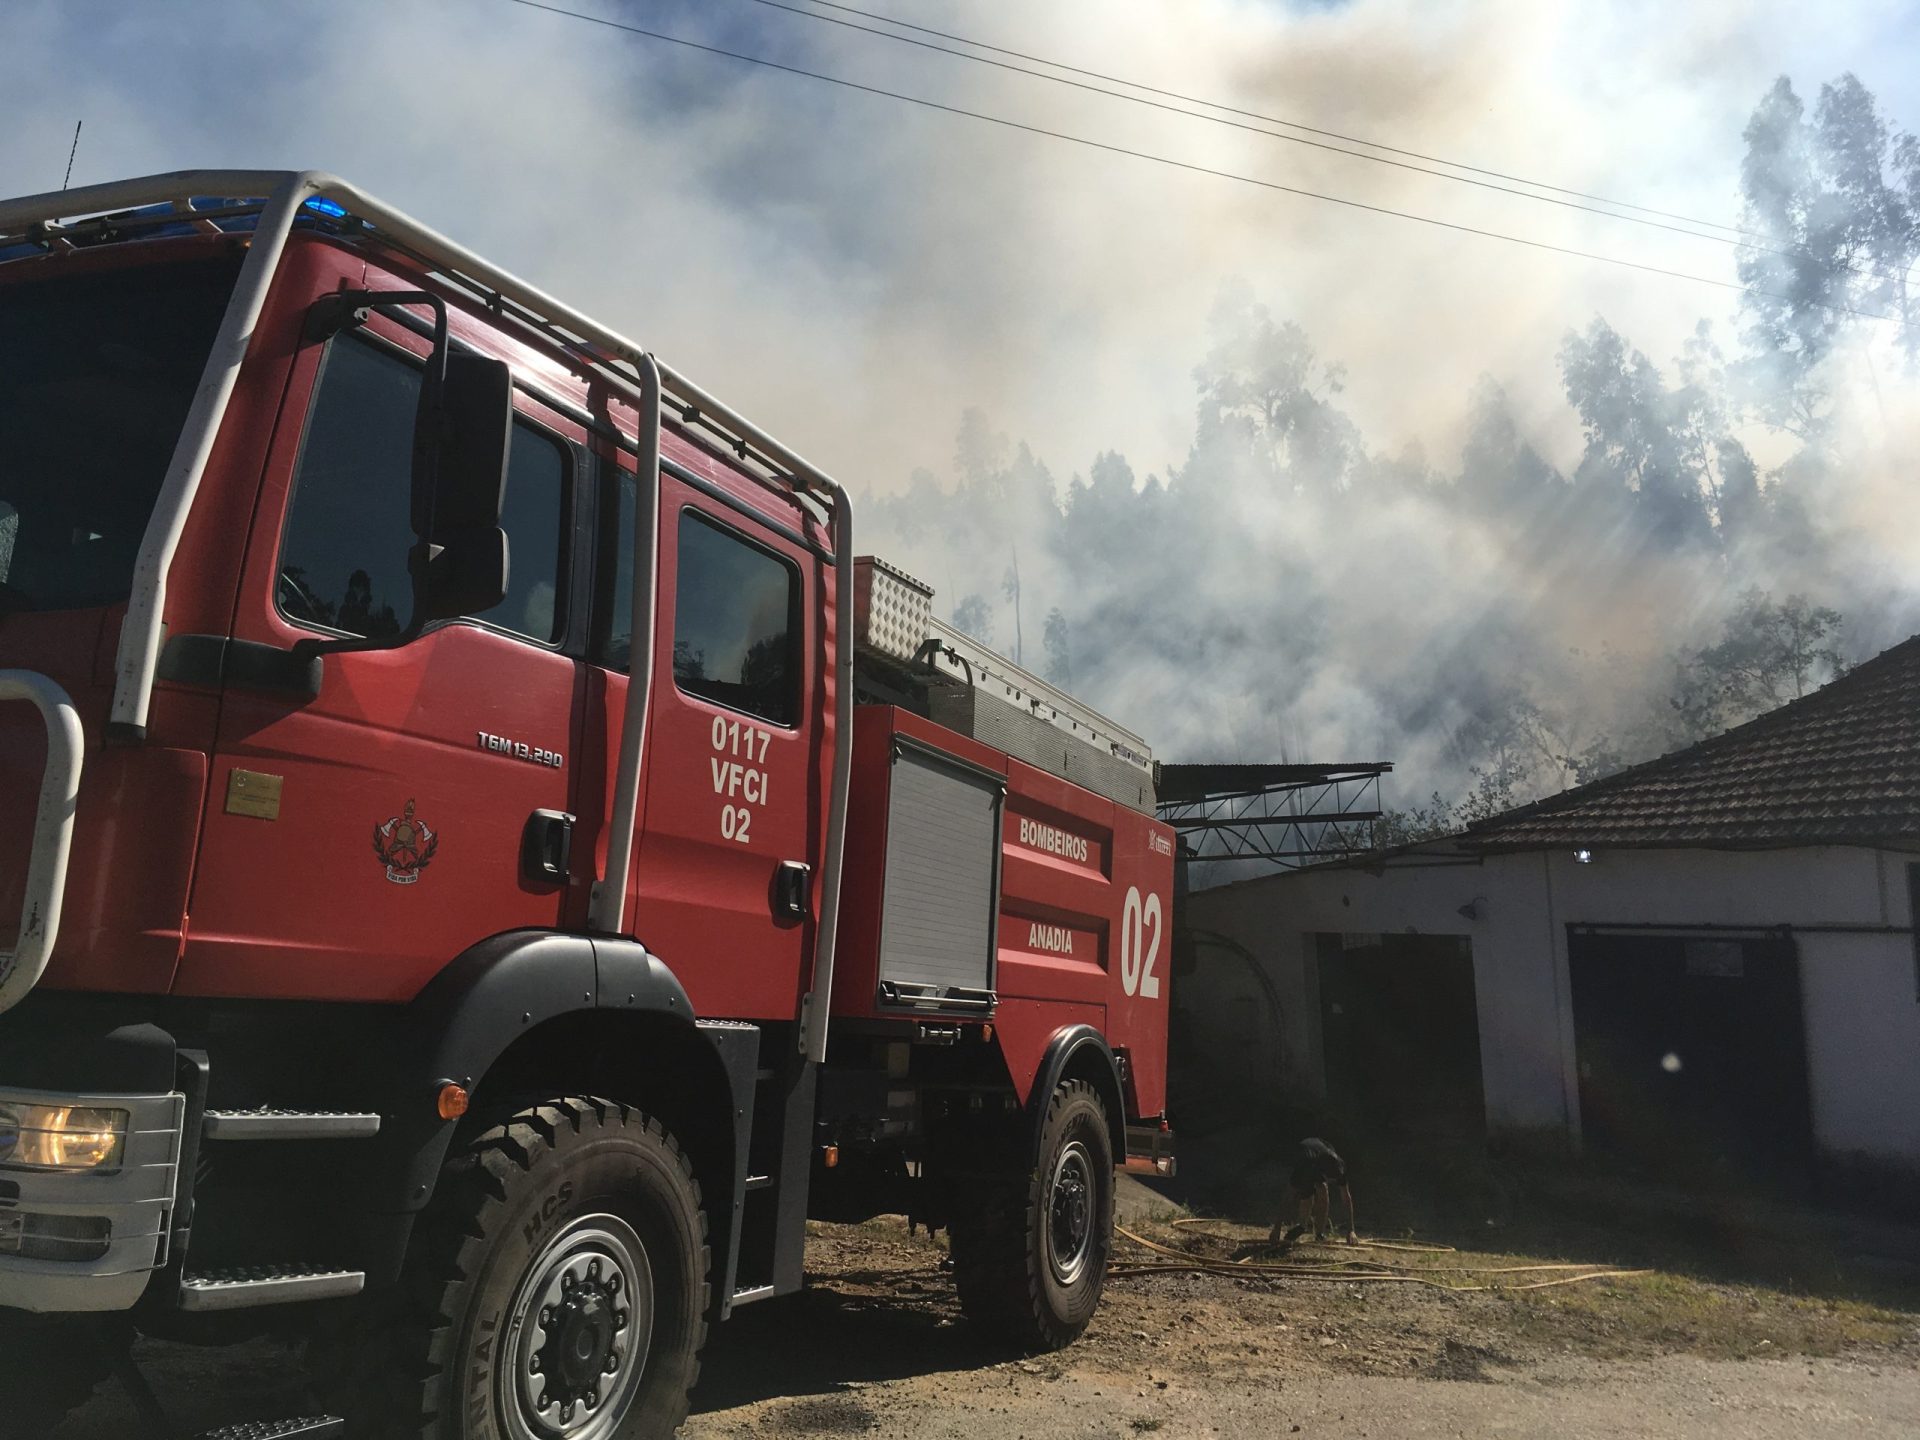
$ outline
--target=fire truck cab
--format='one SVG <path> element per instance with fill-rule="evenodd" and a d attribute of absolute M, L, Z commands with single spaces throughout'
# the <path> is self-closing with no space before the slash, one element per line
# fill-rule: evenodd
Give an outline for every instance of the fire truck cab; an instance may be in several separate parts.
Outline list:
<path fill-rule="evenodd" d="M 710 1323 L 802 1285 L 805 1221 L 906 1213 L 948 1232 L 963 1308 L 987 1332 L 1027 1350 L 1070 1344 L 1094 1313 L 1107 1260 L 1115 1167 L 1170 1173 L 1165 1078 L 1173 837 L 1153 816 L 1152 757 L 1139 738 L 934 620 L 926 586 L 855 552 L 848 495 L 833 479 L 638 346 L 330 175 L 196 171 L 0 203 L 0 788 L 13 821 L 1 828 L 0 1143 L 0 1436 L 43 1436 L 115 1366 L 134 1332 L 209 1342 L 274 1330 L 303 1339 L 324 1415 L 234 1433 L 592 1440 L 673 1433 Z"/>

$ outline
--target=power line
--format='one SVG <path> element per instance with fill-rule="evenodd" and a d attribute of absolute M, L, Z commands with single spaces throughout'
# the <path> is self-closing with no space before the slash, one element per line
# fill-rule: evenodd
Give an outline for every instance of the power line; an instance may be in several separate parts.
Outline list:
<path fill-rule="evenodd" d="M 811 20 L 842 27 L 873 36 L 1099 95 L 1289 143 L 1462 184 L 1473 186 L 1541 203 L 1556 205 L 1607 218 L 1644 225 L 1693 238 L 1724 244 L 1741 245 L 1745 242 L 1721 235 L 1711 235 L 1685 226 L 1620 213 L 1576 200 L 1538 194 L 1509 185 L 1478 179 L 1333 144 L 1278 132 L 1262 127 L 1165 103 L 1001 61 L 826 15 L 780 0 L 751 0 L 757 4 L 783 11 Z M 1063 69 L 1077 70 L 1057 62 L 1041 60 L 1037 62 Z M 1192 103 L 1225 109 L 1203 100 L 1191 100 Z M 1266 123 L 1286 125 L 1291 123 L 1259 117 Z M 1113 83 L 1131 86 L 1135 83 L 1116 79 Z M 1604 199 L 1603 204 L 1616 205 L 1622 203 Z M 1689 221 L 1688 224 L 1711 224 L 1703 221 Z M 1535 185 L 1533 181 L 1519 181 L 1518 184 Z M 964 44 L 976 45 L 980 42 L 960 41 Z M 851 11 L 864 16 L 869 12 Z M 1437 161 L 1448 166 L 1454 162 Z M 1357 144 L 1370 144 L 1363 141 L 1352 141 Z"/>
<path fill-rule="evenodd" d="M 1117 155 L 1384 216 L 1389 216 L 1455 232 L 1728 290 L 1746 291 L 1742 284 L 1446 220 L 1297 187 L 1038 126 L 837 77 L 535 0 L 508 0 L 517 5 L 843 88 Z M 1906 326 L 1899 317 L 1826 302 L 1817 302 L 1815 307 Z M 1753 292 L 1794 303 L 1793 298 L 1762 291 Z"/>
<path fill-rule="evenodd" d="M 1364 139 L 1158 87 L 945 32 L 829 0 L 809 0 L 812 4 L 994 53 L 1004 55 L 1152 94 L 1347 143 L 1553 192 L 1585 200 L 1761 240 L 1769 238 L 1757 232 L 1530 179 L 1521 176 Z"/>
<path fill-rule="evenodd" d="M 757 4 L 808 19 L 1098 95 L 1306 147 L 1529 200 L 1787 259 L 1808 259 L 1821 266 L 1892 281 L 1897 274 L 1875 266 L 1863 269 L 1850 260 L 1826 261 L 1802 247 L 1782 249 L 1757 232 L 1672 213 L 1344 135 L 1116 77 L 895 19 L 828 0 L 807 0 L 812 5 L 840 11 L 980 49 L 1224 112 L 1216 116 L 1013 64 L 831 16 L 784 0 L 751 0 Z M 1276 125 L 1346 142 L 1338 145 L 1266 129 L 1264 125 Z M 1451 168 L 1445 171 L 1389 157 L 1397 154 Z M 1378 155 L 1346 148 L 1349 143 L 1387 152 Z M 1235 114 L 1263 122 L 1257 126 L 1224 117 Z M 1731 232 L 1723 235 L 1706 234 L 1690 225 Z M 1453 174 L 1449 170 L 1467 170 L 1471 175 Z M 1621 208 L 1641 213 L 1620 214 Z"/>

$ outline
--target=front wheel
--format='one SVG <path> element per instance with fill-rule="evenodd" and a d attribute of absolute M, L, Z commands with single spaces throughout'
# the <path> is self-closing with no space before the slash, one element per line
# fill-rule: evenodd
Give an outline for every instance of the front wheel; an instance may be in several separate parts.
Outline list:
<path fill-rule="evenodd" d="M 605 1100 L 567 1098 L 528 1107 L 482 1133 L 450 1161 L 408 1257 L 401 1290 L 371 1347 L 376 1379 L 357 1396 L 355 1433 L 410 1440 L 667 1440 L 683 1421 L 705 1334 L 709 1253 L 699 1192 L 687 1158 L 661 1125 L 636 1111 Z"/>
<path fill-rule="evenodd" d="M 976 1203 L 960 1207 L 952 1223 L 952 1249 L 956 1282 L 964 1314 L 984 1331 L 1027 1351 L 1056 1350 L 1074 1342 L 1089 1324 L 1100 1299 L 1112 1246 L 1114 1164 L 1106 1111 L 1097 1091 L 1084 1081 L 1068 1081 L 1051 1095 L 1032 1170 L 985 1180 Z"/>

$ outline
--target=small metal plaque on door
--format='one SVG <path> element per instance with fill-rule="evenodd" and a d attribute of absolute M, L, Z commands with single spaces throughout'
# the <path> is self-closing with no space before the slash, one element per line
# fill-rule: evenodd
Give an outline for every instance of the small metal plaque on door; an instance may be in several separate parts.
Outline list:
<path fill-rule="evenodd" d="M 235 768 L 230 771 L 225 807 L 225 812 L 276 821 L 280 812 L 283 776 Z"/>

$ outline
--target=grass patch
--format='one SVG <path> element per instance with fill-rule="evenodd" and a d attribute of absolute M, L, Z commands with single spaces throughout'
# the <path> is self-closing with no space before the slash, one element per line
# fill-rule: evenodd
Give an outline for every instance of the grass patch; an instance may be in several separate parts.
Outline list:
<path fill-rule="evenodd" d="M 1866 1286 L 1848 1295 L 1829 1283 L 1818 1293 L 1765 1282 L 1708 1277 L 1660 1267 L 1638 1274 L 1519 1289 L 1586 1273 L 1591 1254 L 1559 1252 L 1559 1247 L 1421 1252 L 1309 1242 L 1280 1257 L 1264 1249 L 1260 1230 L 1224 1220 L 1153 1231 L 1153 1238 L 1172 1247 L 1220 1260 L 1247 1258 L 1318 1267 L 1387 1268 L 1450 1287 L 1494 1286 L 1455 1293 L 1400 1283 L 1289 1278 L 1255 1281 L 1268 1294 L 1287 1296 L 1283 1304 L 1335 1319 L 1354 1353 L 1377 1341 L 1386 1347 L 1454 1341 L 1531 1352 L 1576 1353 L 1596 1358 L 1638 1359 L 1673 1354 L 1729 1359 L 1839 1355 L 1853 1350 L 1920 1350 L 1920 1296 Z M 1571 1265 L 1583 1268 L 1528 1271 L 1512 1267 Z M 1590 1266 L 1595 1271 L 1631 1268 L 1602 1260 Z"/>
<path fill-rule="evenodd" d="M 1657 1271 L 1652 1274 L 1503 1296 L 1514 1307 L 1515 1328 L 1577 1333 L 1587 1353 L 1628 1356 L 1681 1352 L 1719 1359 L 1836 1355 L 1860 1347 L 1891 1348 L 1912 1341 L 1920 1329 L 1920 1316 L 1863 1300 L 1788 1294 L 1763 1287 L 1708 1282 L 1684 1275 Z"/>

